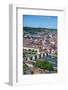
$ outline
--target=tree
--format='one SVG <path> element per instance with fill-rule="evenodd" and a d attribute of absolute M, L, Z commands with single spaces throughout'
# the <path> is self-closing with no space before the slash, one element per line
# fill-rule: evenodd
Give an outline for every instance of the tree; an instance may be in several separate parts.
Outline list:
<path fill-rule="evenodd" d="M 34 66 L 42 69 L 46 69 L 50 71 L 53 70 L 54 70 L 53 67 L 53 65 L 46 60 L 44 60 L 40 59 L 42 60 L 37 60 L 35 64 L 34 65 Z"/>
<path fill-rule="evenodd" d="M 25 64 L 23 64 L 23 74 L 26 74 L 26 71 L 29 69 L 27 65 Z"/>
<path fill-rule="evenodd" d="M 52 64 L 50 62 L 48 65 L 48 69 L 49 71 L 53 71 L 54 69 Z"/>

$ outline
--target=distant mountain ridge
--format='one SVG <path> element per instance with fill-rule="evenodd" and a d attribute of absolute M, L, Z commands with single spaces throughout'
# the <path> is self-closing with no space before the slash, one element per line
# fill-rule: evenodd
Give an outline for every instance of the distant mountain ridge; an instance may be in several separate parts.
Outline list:
<path fill-rule="evenodd" d="M 28 33 L 39 32 L 50 32 L 57 31 L 57 29 L 44 28 L 40 28 L 32 27 L 23 27 L 24 32 L 30 32 Z"/>

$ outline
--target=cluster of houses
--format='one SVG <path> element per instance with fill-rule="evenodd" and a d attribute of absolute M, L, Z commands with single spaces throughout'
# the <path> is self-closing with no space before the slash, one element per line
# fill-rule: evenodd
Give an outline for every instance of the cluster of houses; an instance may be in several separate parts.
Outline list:
<path fill-rule="evenodd" d="M 56 52 L 57 54 L 57 32 L 56 31 L 54 32 L 50 32 L 46 34 L 44 33 L 39 33 L 31 35 L 29 32 L 28 34 L 24 35 L 23 40 L 23 51 L 26 50 L 28 51 L 29 49 L 32 50 L 36 50 L 37 52 L 37 54 L 33 55 L 29 54 L 31 55 L 29 57 L 26 53 L 26 55 L 23 59 L 23 63 L 24 63 L 31 68 L 31 71 L 34 71 L 35 73 L 39 73 L 43 72 L 41 73 L 45 72 L 39 68 L 37 68 L 33 67 L 33 62 L 36 62 L 37 59 L 43 58 L 49 56 L 47 55 L 51 55 L 51 56 L 55 54 Z M 53 65 L 55 63 L 56 65 L 56 62 L 53 62 Z M 27 70 L 27 73 L 31 72 Z M 56 66 L 55 68 L 57 68 Z M 46 72 L 48 72 L 47 70 Z"/>
<path fill-rule="evenodd" d="M 23 42 L 24 46 L 24 47 L 31 48 L 39 49 L 40 54 L 41 53 L 44 53 L 46 51 L 49 53 L 56 53 L 57 51 L 57 33 L 55 32 L 50 32 L 52 33 L 44 34 L 40 34 L 42 35 L 36 34 L 38 35 L 32 35 L 28 34 L 24 36 L 23 40 L 24 44 Z"/>

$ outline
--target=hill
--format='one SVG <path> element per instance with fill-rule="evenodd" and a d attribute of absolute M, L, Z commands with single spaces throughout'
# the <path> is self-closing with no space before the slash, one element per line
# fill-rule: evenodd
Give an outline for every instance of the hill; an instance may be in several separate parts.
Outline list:
<path fill-rule="evenodd" d="M 23 27 L 24 34 L 25 33 L 35 33 L 42 32 L 40 33 L 44 32 L 47 33 L 57 31 L 57 29 L 44 28 L 40 28 L 28 27 Z"/>

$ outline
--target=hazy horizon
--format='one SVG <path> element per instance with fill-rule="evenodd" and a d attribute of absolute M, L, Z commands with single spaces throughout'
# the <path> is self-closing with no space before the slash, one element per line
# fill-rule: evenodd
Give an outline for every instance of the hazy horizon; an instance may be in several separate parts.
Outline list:
<path fill-rule="evenodd" d="M 39 28 L 43 29 L 41 28 L 50 29 L 54 29 L 58 30 L 56 28 L 52 28 L 40 27 L 33 27 L 25 26 L 23 27 L 32 28 Z"/>

